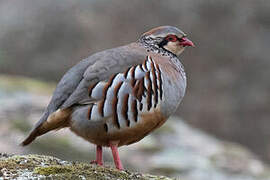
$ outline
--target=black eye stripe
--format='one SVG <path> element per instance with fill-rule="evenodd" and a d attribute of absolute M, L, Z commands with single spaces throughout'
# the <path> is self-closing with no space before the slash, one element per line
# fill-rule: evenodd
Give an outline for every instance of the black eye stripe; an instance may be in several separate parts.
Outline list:
<path fill-rule="evenodd" d="M 170 34 L 168 35 L 165 37 L 164 36 L 163 40 L 157 45 L 162 48 L 168 44 L 168 42 L 174 42 L 178 41 L 181 42 L 185 41 L 182 39 L 186 37 L 186 35 L 184 35 L 180 38 L 177 36 L 173 34 Z"/>
<path fill-rule="evenodd" d="M 164 47 L 166 44 L 167 46 L 168 40 L 164 39 L 159 43 L 159 47 Z"/>

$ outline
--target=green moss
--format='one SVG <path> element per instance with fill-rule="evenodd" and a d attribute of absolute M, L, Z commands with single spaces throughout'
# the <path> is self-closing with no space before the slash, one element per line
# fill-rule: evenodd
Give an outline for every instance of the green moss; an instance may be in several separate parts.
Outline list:
<path fill-rule="evenodd" d="M 0 161 L 0 169 L 4 168 L 11 169 L 24 168 L 28 168 L 32 169 L 36 166 L 40 165 L 41 164 L 49 164 L 54 165 L 58 164 L 56 159 L 52 157 L 48 156 L 36 155 L 28 155 L 26 156 L 14 155 L 7 158 L 1 158 Z"/>
<path fill-rule="evenodd" d="M 119 171 L 115 169 L 111 168 L 106 168 L 94 166 L 88 164 L 80 163 L 75 163 L 71 165 L 60 165 L 45 167 L 38 167 L 34 169 L 34 173 L 47 176 L 56 175 L 63 178 L 64 177 L 68 179 L 77 178 L 81 177 L 82 176 L 88 179 L 116 179 L 114 178 L 121 179 L 131 179 L 129 173 L 123 171 Z"/>
<path fill-rule="evenodd" d="M 59 166 L 60 165 L 56 166 L 42 167 L 39 167 L 35 168 L 33 172 L 39 174 L 44 175 L 59 174 L 72 172 L 70 171 L 72 170 L 64 166 Z"/>

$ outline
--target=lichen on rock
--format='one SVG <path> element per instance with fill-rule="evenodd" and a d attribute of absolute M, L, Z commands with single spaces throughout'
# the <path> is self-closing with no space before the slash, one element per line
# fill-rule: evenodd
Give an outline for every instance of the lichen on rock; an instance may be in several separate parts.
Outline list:
<path fill-rule="evenodd" d="M 112 179 L 127 180 L 170 180 L 172 179 L 167 177 L 161 176 L 149 175 L 147 174 L 133 173 L 126 170 L 124 171 L 119 171 L 113 168 L 107 167 L 101 167 L 89 164 L 78 162 L 70 162 L 64 161 L 54 157 L 41 155 L 11 155 L 0 153 L 0 177 L 3 177 L 3 179 L 44 179 L 48 178 L 57 179 L 96 179 L 94 180 L 103 179 L 108 180 Z"/>

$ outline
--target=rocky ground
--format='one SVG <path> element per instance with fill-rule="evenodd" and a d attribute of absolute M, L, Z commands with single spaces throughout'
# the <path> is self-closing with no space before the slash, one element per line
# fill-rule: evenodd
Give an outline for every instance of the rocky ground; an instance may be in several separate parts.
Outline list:
<path fill-rule="evenodd" d="M 244 147 L 238 144 L 223 141 L 199 130 L 191 127 L 178 117 L 172 117 L 166 122 L 164 126 L 134 145 L 120 148 L 120 155 L 124 165 L 128 170 L 137 172 L 168 176 L 174 178 L 186 180 L 264 180 L 270 179 L 270 171 L 268 166 L 261 161 L 252 153 Z M 31 145 L 25 148 L 19 146 L 19 144 L 27 134 L 33 125 L 39 118 L 46 105 L 49 101 L 51 93 L 55 85 L 19 77 L 0 76 L 0 152 L 11 154 L 33 154 L 50 155 L 67 161 L 57 160 L 52 162 L 58 162 L 57 166 L 62 170 L 62 166 L 70 165 L 66 161 L 88 162 L 94 159 L 95 154 L 94 147 L 80 138 L 72 134 L 68 129 L 50 133 L 38 139 Z M 31 156 L 6 156 L 2 155 L 1 162 L 11 159 L 12 163 L 19 164 L 24 161 L 16 162 L 12 160 L 17 159 L 33 157 Z M 109 149 L 105 149 L 105 166 L 113 166 Z M 5 175 L 9 166 L 4 166 L 0 164 L 0 177 Z M 45 167 L 41 164 L 33 166 L 31 170 L 36 170 Z M 41 159 L 45 156 L 36 156 Z M 69 166 L 67 171 L 72 172 Z M 60 164 L 65 161 L 67 164 Z M 89 168 L 90 166 L 83 164 Z M 80 179 L 84 179 L 82 175 Z"/>
<path fill-rule="evenodd" d="M 72 162 L 64 161 L 54 157 L 49 156 L 35 155 L 14 155 L 0 154 L 0 168 L 1 170 L 0 175 L 4 180 L 13 179 L 52 179 L 56 180 L 64 179 L 99 180 L 108 180 L 112 179 L 125 180 L 171 180 L 171 178 L 146 174 L 137 173 L 133 173 L 127 170 L 123 171 L 119 171 L 113 168 L 107 167 L 101 167 L 84 163 L 76 162 Z"/>

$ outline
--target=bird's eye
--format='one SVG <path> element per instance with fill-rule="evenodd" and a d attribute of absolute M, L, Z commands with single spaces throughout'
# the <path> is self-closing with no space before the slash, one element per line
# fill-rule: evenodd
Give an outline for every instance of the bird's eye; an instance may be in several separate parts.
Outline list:
<path fill-rule="evenodd" d="M 167 41 L 175 42 L 179 39 L 174 35 L 168 35 L 166 38 Z"/>

